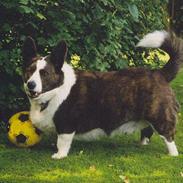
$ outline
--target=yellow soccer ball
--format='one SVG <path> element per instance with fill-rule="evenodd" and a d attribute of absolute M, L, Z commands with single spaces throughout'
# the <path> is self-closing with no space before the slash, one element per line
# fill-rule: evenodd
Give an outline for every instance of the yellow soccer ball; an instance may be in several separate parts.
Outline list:
<path fill-rule="evenodd" d="M 9 120 L 9 124 L 8 135 L 9 140 L 14 144 L 19 147 L 29 147 L 34 145 L 41 141 L 41 131 L 39 130 L 35 127 L 33 125 L 29 118 L 29 112 L 25 111 L 23 111 L 13 115 Z"/>

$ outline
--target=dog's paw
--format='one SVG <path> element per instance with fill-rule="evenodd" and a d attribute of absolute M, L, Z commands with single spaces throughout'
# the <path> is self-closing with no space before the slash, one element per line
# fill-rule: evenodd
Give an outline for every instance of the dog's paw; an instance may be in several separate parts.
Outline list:
<path fill-rule="evenodd" d="M 54 159 L 62 159 L 68 156 L 66 155 L 64 155 L 60 153 L 55 153 L 51 156 L 53 160 Z"/>
<path fill-rule="evenodd" d="M 140 144 L 143 145 L 148 145 L 150 141 L 149 138 L 145 137 L 141 140 Z"/>
<path fill-rule="evenodd" d="M 169 153 L 169 155 L 175 157 L 179 155 L 179 153 L 177 152 L 172 152 L 174 153 Z"/>

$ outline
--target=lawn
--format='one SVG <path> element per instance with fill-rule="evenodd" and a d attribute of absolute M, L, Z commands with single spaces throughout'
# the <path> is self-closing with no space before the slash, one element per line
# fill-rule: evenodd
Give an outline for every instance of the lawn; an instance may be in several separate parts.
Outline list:
<path fill-rule="evenodd" d="M 60 183 L 64 182 L 73 183 L 81 183 L 85 182 L 88 183 L 99 182 L 107 183 L 109 182 L 114 183 L 121 182 L 142 183 L 151 182 L 166 183 L 171 182 L 176 183 L 183 182 L 183 121 L 181 115 L 183 115 L 183 108 L 181 108 L 181 112 L 179 115 L 179 122 L 177 126 L 176 141 L 180 155 L 177 157 L 168 157 L 165 145 L 158 135 L 154 135 L 149 146 L 140 146 L 138 142 L 139 140 L 139 132 L 132 135 L 124 135 L 111 139 L 103 139 L 99 141 L 91 142 L 84 142 L 74 141 L 69 155 L 67 158 L 60 160 L 51 160 L 51 154 L 56 150 L 52 143 L 56 140 L 45 137 L 40 144 L 33 148 L 29 149 L 23 149 L 12 146 L 8 141 L 5 134 L 1 133 L 0 136 L 0 183 Z M 179 103 L 183 105 L 183 70 L 182 70 L 172 84 L 177 96 Z"/>

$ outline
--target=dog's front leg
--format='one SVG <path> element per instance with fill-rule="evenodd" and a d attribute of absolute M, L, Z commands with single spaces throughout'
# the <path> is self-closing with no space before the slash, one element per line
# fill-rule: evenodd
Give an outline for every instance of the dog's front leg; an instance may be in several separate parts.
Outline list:
<path fill-rule="evenodd" d="M 53 154 L 52 157 L 54 159 L 59 159 L 63 158 L 67 156 L 72 142 L 75 132 L 68 134 L 58 134 L 57 142 L 57 146 L 58 152 Z"/>

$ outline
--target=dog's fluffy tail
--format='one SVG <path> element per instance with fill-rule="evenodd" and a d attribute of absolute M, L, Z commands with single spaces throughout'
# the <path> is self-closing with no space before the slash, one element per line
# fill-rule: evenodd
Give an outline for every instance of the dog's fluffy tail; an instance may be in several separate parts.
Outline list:
<path fill-rule="evenodd" d="M 169 54 L 170 58 L 169 60 L 161 70 L 160 68 L 160 71 L 168 82 L 169 82 L 175 78 L 178 71 L 181 63 L 183 63 L 183 40 L 175 36 L 175 34 L 169 32 L 163 31 L 155 31 L 153 32 L 148 34 L 144 36 L 144 38 L 138 42 L 137 47 L 142 47 L 159 48 L 163 50 Z"/>

